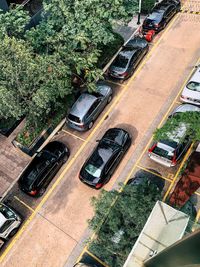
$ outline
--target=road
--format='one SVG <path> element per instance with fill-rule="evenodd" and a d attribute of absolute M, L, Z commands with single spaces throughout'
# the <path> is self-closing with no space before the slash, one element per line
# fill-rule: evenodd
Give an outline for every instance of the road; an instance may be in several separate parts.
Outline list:
<path fill-rule="evenodd" d="M 90 203 L 91 196 L 98 196 L 99 191 L 93 190 L 80 182 L 78 178 L 79 170 L 87 157 L 95 147 L 97 139 L 100 139 L 106 130 L 111 127 L 122 127 L 130 132 L 133 138 L 133 142 L 128 152 L 110 181 L 104 188 L 108 190 L 117 185 L 118 181 L 123 181 L 133 176 L 138 169 L 150 168 L 158 171 L 166 182 L 163 196 L 166 197 L 176 181 L 178 176 L 176 172 L 180 170 L 180 164 L 176 168 L 168 169 L 150 161 L 147 155 L 147 149 L 152 139 L 152 134 L 155 128 L 162 124 L 167 117 L 171 109 L 177 105 L 179 100 L 178 96 L 184 83 L 191 73 L 200 55 L 200 37 L 197 33 L 200 29 L 200 15 L 181 13 L 176 16 L 163 33 L 159 33 L 155 39 L 150 51 L 131 79 L 121 85 L 111 82 L 114 92 L 114 99 L 99 118 L 90 132 L 78 133 L 65 127 L 55 138 L 63 141 L 69 146 L 71 153 L 69 160 L 51 183 L 48 191 L 42 199 L 32 199 L 26 196 L 15 186 L 6 199 L 19 209 L 26 219 L 23 226 L 13 240 L 5 247 L 0 258 L 1 266 L 11 267 L 41 267 L 46 266 L 51 267 L 72 266 L 84 246 L 83 242 L 88 235 L 87 220 L 92 217 L 93 213 Z"/>

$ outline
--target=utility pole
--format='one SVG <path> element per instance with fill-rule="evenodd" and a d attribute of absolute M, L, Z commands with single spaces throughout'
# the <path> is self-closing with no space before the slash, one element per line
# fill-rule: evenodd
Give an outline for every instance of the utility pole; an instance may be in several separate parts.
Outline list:
<path fill-rule="evenodd" d="M 137 25 L 141 24 L 140 23 L 141 7 L 141 4 L 142 0 L 139 0 L 138 14 L 138 18 Z"/>

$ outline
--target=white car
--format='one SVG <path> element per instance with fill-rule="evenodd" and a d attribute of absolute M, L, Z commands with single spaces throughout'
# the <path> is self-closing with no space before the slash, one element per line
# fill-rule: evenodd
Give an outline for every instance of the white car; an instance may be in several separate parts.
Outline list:
<path fill-rule="evenodd" d="M 181 97 L 180 96 L 181 101 L 198 105 L 200 105 L 200 67 L 199 65 L 187 83 L 182 92 Z"/>
<path fill-rule="evenodd" d="M 5 240 L 9 239 L 11 237 L 15 235 L 18 230 L 22 221 L 19 215 L 10 207 L 2 203 L 0 203 L 0 239 Z"/>

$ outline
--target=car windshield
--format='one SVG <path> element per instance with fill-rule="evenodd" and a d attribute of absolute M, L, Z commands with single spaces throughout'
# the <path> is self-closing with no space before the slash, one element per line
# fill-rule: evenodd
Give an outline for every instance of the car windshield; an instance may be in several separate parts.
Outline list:
<path fill-rule="evenodd" d="M 91 164 L 88 164 L 85 168 L 86 171 L 91 175 L 96 178 L 100 177 L 101 173 L 101 169 L 98 168 Z"/>
<path fill-rule="evenodd" d="M 169 160 L 172 160 L 174 155 L 174 151 L 175 149 L 173 147 L 169 146 L 166 144 L 162 143 L 158 143 L 156 147 L 154 148 L 153 153 L 161 157 L 165 158 Z"/>
<path fill-rule="evenodd" d="M 159 23 L 161 21 L 164 11 L 157 11 L 152 13 L 147 17 L 148 22 L 149 21 L 150 23 L 150 21 Z"/>
<path fill-rule="evenodd" d="M 187 86 L 188 89 L 193 91 L 197 91 L 200 92 L 200 83 L 198 82 L 197 82 L 192 81 L 188 83 Z"/>
<path fill-rule="evenodd" d="M 4 216 L 4 217 L 8 219 L 11 218 L 15 218 L 15 216 L 13 212 L 7 207 L 1 204 L 0 205 L 0 211 Z"/>
<path fill-rule="evenodd" d="M 129 59 L 123 55 L 119 54 L 116 58 L 113 63 L 114 66 L 121 68 L 125 68 L 127 66 Z"/>

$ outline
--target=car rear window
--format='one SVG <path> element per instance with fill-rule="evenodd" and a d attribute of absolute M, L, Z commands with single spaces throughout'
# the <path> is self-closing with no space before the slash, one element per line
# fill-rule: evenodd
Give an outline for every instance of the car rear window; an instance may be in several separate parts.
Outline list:
<path fill-rule="evenodd" d="M 69 120 L 79 123 L 81 122 L 79 118 L 78 117 L 71 114 L 68 115 Z"/>
<path fill-rule="evenodd" d="M 116 58 L 113 63 L 113 65 L 117 67 L 124 68 L 127 66 L 129 59 L 123 55 L 119 54 Z"/>
<path fill-rule="evenodd" d="M 191 81 L 187 84 L 187 88 L 190 90 L 200 92 L 200 83 L 198 82 Z"/>
<path fill-rule="evenodd" d="M 153 153 L 161 157 L 165 158 L 169 160 L 172 160 L 173 158 L 175 149 L 172 147 L 162 143 L 157 143 L 157 146 L 154 148 Z"/>
<path fill-rule="evenodd" d="M 149 15 L 146 20 L 147 23 L 155 22 L 158 23 L 162 20 L 162 18 L 164 11 L 156 11 L 158 12 L 154 12 Z"/>

